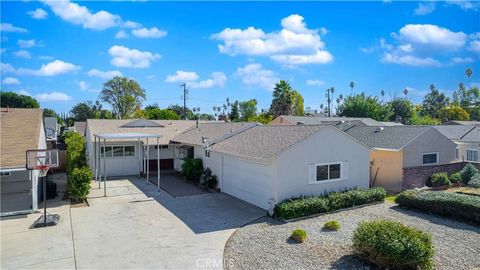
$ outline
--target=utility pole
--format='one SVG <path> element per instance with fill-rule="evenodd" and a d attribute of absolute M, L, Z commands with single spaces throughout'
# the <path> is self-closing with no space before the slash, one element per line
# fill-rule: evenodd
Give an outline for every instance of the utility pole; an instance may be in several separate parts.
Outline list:
<path fill-rule="evenodd" d="M 327 89 L 327 95 L 328 111 L 328 117 L 332 116 L 331 115 L 330 111 L 331 113 L 330 105 L 331 101 L 330 96 L 330 89 L 331 88 Z"/>
<path fill-rule="evenodd" d="M 184 83 L 179 86 L 183 87 L 183 93 L 184 91 L 183 98 L 183 104 L 184 102 L 183 109 L 183 119 L 185 120 L 187 119 L 186 106 L 186 101 L 188 93 L 188 89 L 186 87 L 186 83 Z"/>

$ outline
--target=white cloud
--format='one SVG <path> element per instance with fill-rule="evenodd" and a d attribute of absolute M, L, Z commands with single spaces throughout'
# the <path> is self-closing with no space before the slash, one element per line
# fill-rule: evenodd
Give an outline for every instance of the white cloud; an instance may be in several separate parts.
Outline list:
<path fill-rule="evenodd" d="M 27 12 L 27 14 L 31 16 L 32 18 L 37 19 L 44 19 L 48 17 L 48 13 L 44 10 L 40 8 L 38 8 L 32 11 Z"/>
<path fill-rule="evenodd" d="M 170 82 L 168 83 L 177 82 L 189 82 L 197 80 L 199 77 L 197 73 L 195 72 L 193 72 L 178 70 L 175 74 L 169 75 L 166 77 L 165 82 Z"/>
<path fill-rule="evenodd" d="M 145 28 L 135 29 L 131 31 L 132 33 L 135 37 L 144 38 L 161 38 L 167 35 L 167 32 L 159 29 L 155 27 L 153 27 L 149 29 Z"/>
<path fill-rule="evenodd" d="M 117 15 L 115 15 L 103 10 L 93 13 L 89 11 L 87 7 L 78 5 L 80 4 L 70 2 L 69 0 L 65 0 L 53 1 L 42 0 L 43 3 L 49 6 L 56 15 L 60 17 L 64 20 L 74 24 L 81 25 L 85 28 L 89 29 L 98 30 L 102 30 L 110 28 L 119 25 L 121 22 L 121 18 Z"/>
<path fill-rule="evenodd" d="M 14 73 L 20 75 L 48 76 L 54 76 L 74 72 L 81 68 L 70 63 L 59 60 L 55 60 L 49 63 L 43 64 L 38 70 L 23 68 L 19 68 L 17 69 L 10 65 L 11 64 L 6 64 L 2 63 L 2 72 L 7 73 Z"/>
<path fill-rule="evenodd" d="M 431 13 L 435 10 L 436 4 L 436 3 L 432 1 L 430 2 L 424 3 L 420 2 L 418 5 L 418 6 L 414 11 L 415 15 L 426 15 Z"/>
<path fill-rule="evenodd" d="M 120 39 L 127 38 L 129 37 L 127 33 L 123 30 L 121 30 L 117 32 L 115 36 L 116 39 Z"/>
<path fill-rule="evenodd" d="M 19 27 L 17 27 L 9 23 L 1 23 L 0 26 L 0 31 L 3 32 L 8 32 L 23 33 L 27 33 L 28 31 L 29 30 Z"/>
<path fill-rule="evenodd" d="M 96 69 L 91 69 L 88 73 L 87 72 L 88 76 L 101 78 L 106 79 L 110 79 L 116 76 L 123 76 L 123 74 L 119 71 L 116 70 L 112 71 L 103 71 Z"/>
<path fill-rule="evenodd" d="M 84 81 L 80 81 L 78 84 L 79 88 L 83 91 L 84 91 L 90 88 L 90 84 L 89 84 Z"/>
<path fill-rule="evenodd" d="M 258 56 L 266 56 L 275 61 L 287 65 L 314 64 L 324 64 L 332 61 L 333 57 L 329 52 L 325 50 L 325 45 L 321 40 L 320 36 L 328 32 L 325 28 L 315 29 L 309 29 L 304 21 L 302 16 L 294 14 L 282 19 L 281 23 L 282 27 L 281 31 L 266 33 L 263 30 L 250 27 L 244 30 L 227 28 L 220 32 L 212 35 L 212 38 L 224 42 L 218 46 L 219 52 L 233 56 L 237 55 Z"/>
<path fill-rule="evenodd" d="M 55 58 L 51 56 L 39 56 L 39 59 L 44 60 L 52 60 Z"/>
<path fill-rule="evenodd" d="M 20 48 L 29 48 L 37 46 L 42 46 L 42 44 L 37 42 L 36 40 L 32 39 L 30 40 L 18 40 L 17 42 Z"/>
<path fill-rule="evenodd" d="M 127 21 L 123 23 L 123 27 L 128 28 L 139 28 L 143 26 L 139 23 L 133 21 L 127 20 Z"/>
<path fill-rule="evenodd" d="M 452 60 L 452 63 L 456 64 L 469 63 L 474 62 L 474 59 L 469 57 L 454 57 L 450 60 Z"/>
<path fill-rule="evenodd" d="M 480 54 L 480 39 L 478 40 L 474 40 L 470 41 L 468 48 L 468 50 L 469 50 L 476 53 Z"/>
<path fill-rule="evenodd" d="M 242 68 L 242 67 L 238 68 L 234 75 L 242 80 L 243 83 L 249 86 L 258 86 L 265 89 L 269 90 L 273 90 L 274 84 L 280 80 L 274 72 L 263 68 L 262 65 L 254 63 L 255 64 L 249 64 Z"/>
<path fill-rule="evenodd" d="M 25 50 L 19 50 L 21 51 L 17 51 L 13 54 L 17 57 L 28 59 L 31 59 L 31 56 L 29 52 Z"/>
<path fill-rule="evenodd" d="M 157 61 L 161 57 L 159 54 L 146 51 L 140 51 L 136 49 L 130 49 L 126 47 L 116 45 L 111 47 L 108 51 L 111 57 L 112 57 L 111 64 L 117 67 L 145 68 L 149 67 L 151 61 Z"/>
<path fill-rule="evenodd" d="M 12 77 L 7 77 L 2 80 L 3 85 L 4 84 L 11 85 L 16 85 L 21 84 L 21 81 L 16 78 Z"/>
<path fill-rule="evenodd" d="M 325 82 L 321 80 L 307 80 L 306 83 L 307 86 L 321 86 L 325 84 Z"/>
<path fill-rule="evenodd" d="M 452 1 L 446 1 L 446 3 L 459 6 L 461 9 L 466 10 L 471 10 L 475 11 L 479 9 L 480 7 L 480 3 L 476 1 L 469 1 L 459 0 L 456 0 Z"/>
<path fill-rule="evenodd" d="M 22 89 L 22 90 L 17 91 L 18 94 L 27 96 L 31 96 L 31 94 L 27 91 Z"/>
<path fill-rule="evenodd" d="M 381 60 L 385 63 L 391 63 L 403 65 L 420 66 L 440 66 L 441 64 L 439 61 L 429 57 L 423 58 L 411 55 L 405 55 L 394 53 L 384 53 L 384 54 Z"/>
<path fill-rule="evenodd" d="M 204 80 L 203 80 L 196 82 L 196 81 L 191 83 L 191 87 L 194 88 L 206 88 L 219 87 L 223 88 L 225 83 L 227 79 L 226 75 L 222 72 L 214 72 L 211 74 L 211 78 Z"/>
<path fill-rule="evenodd" d="M 55 92 L 46 93 L 42 93 L 35 95 L 35 99 L 36 99 L 41 102 L 60 102 L 67 101 L 71 100 L 71 97 L 64 93 L 53 91 Z"/>

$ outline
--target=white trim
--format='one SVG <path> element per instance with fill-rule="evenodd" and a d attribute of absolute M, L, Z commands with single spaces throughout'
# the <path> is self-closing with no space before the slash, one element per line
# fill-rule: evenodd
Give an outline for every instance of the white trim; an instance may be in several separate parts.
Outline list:
<path fill-rule="evenodd" d="M 439 164 L 439 152 L 424 152 L 426 153 L 422 153 L 422 166 L 426 166 L 431 165 Z M 424 160 L 423 159 L 424 155 L 432 155 L 430 154 L 435 154 L 436 156 L 436 162 L 434 163 L 424 163 Z"/>
<path fill-rule="evenodd" d="M 476 149 L 467 148 L 466 151 L 466 157 L 467 155 L 466 161 L 478 162 L 478 152 L 480 152 Z M 477 160 L 469 160 L 468 155 L 468 151 L 476 152 Z"/>
<path fill-rule="evenodd" d="M 343 174 L 343 170 L 342 166 L 346 166 L 344 165 L 347 164 L 341 161 L 337 161 L 339 162 L 335 162 L 321 163 L 311 164 L 313 171 L 314 169 L 313 175 L 313 179 L 308 179 L 309 184 L 317 184 L 335 182 L 341 181 L 346 179 Z M 340 165 L 340 178 L 321 180 L 317 180 L 317 167 L 320 166 L 328 166 L 328 178 L 330 178 L 330 165 Z"/>
<path fill-rule="evenodd" d="M 4 168 L 0 169 L 0 172 L 8 172 L 21 171 L 28 170 L 24 167 L 19 167 L 15 168 Z"/>

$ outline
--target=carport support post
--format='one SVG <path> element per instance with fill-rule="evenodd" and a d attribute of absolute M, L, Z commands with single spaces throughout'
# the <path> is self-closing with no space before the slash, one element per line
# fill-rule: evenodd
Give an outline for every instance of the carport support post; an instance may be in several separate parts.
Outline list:
<path fill-rule="evenodd" d="M 96 142 L 97 140 L 98 139 L 98 148 L 97 150 L 99 151 L 98 166 L 98 181 L 99 189 L 101 189 L 102 172 L 101 167 L 101 139 L 99 138 L 96 138 Z M 105 157 L 105 152 L 104 154 Z M 105 147 L 104 150 L 105 151 Z"/>
<path fill-rule="evenodd" d="M 140 139 L 137 139 L 138 158 L 139 172 L 139 177 L 141 176 L 141 172 L 143 169 L 141 165 L 142 165 L 140 153 L 140 147 L 141 147 L 140 143 Z M 143 154 L 143 150 L 142 148 L 142 152 Z M 142 158 L 143 160 L 143 157 Z"/>
<path fill-rule="evenodd" d="M 93 150 L 94 152 L 94 180 L 97 181 L 97 153 L 96 149 L 97 149 L 96 141 L 96 137 L 94 137 L 94 146 L 93 144 L 94 148 Z"/>
<path fill-rule="evenodd" d="M 147 151 L 146 160 L 146 169 L 147 173 L 146 177 L 147 181 L 147 184 L 149 184 L 149 149 L 148 136 L 146 139 L 147 146 L 146 147 Z"/>
<path fill-rule="evenodd" d="M 159 143 L 159 139 L 157 136 L 157 183 L 158 191 L 160 191 L 160 150 Z"/>
<path fill-rule="evenodd" d="M 107 178 L 106 174 L 107 176 L 106 167 L 106 140 L 105 138 L 103 139 L 104 145 L 104 197 L 106 197 L 106 182 Z M 113 152 L 113 149 L 112 150 Z M 113 156 L 113 153 L 112 154 Z"/>

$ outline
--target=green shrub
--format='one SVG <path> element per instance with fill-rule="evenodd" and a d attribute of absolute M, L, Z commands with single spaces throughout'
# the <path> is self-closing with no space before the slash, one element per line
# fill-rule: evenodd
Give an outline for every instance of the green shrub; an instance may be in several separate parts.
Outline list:
<path fill-rule="evenodd" d="M 184 175 L 186 179 L 198 183 L 203 173 L 203 164 L 201 159 L 195 158 L 197 159 L 189 158 L 185 158 L 183 161 L 181 174 Z"/>
<path fill-rule="evenodd" d="M 323 227 L 323 229 L 335 231 L 339 230 L 341 227 L 340 223 L 339 222 L 335 220 L 331 220 L 331 221 L 326 222 Z"/>
<path fill-rule="evenodd" d="M 293 231 L 290 237 L 290 238 L 298 243 L 303 243 L 307 238 L 307 232 L 301 229 L 297 229 Z"/>
<path fill-rule="evenodd" d="M 431 236 L 428 234 L 411 227 L 408 227 L 400 223 L 386 220 L 377 220 L 375 221 L 363 222 L 359 224 L 355 231 L 352 239 L 354 251 L 361 257 L 383 268 L 392 269 L 433 269 L 433 261 L 434 249 L 432 243 Z"/>
<path fill-rule="evenodd" d="M 456 172 L 452 174 L 449 177 L 449 179 L 452 184 L 456 183 L 460 183 L 462 181 L 462 177 L 460 172 Z"/>
<path fill-rule="evenodd" d="M 67 185 L 70 194 L 71 193 L 71 189 L 75 189 L 76 187 L 72 185 L 71 177 L 72 179 L 72 173 L 75 168 L 82 168 L 87 166 L 87 160 L 85 146 L 85 139 L 79 134 L 75 132 L 70 132 L 66 134 L 65 140 L 67 148 L 66 149 L 66 162 L 67 180 L 68 178 Z"/>
<path fill-rule="evenodd" d="M 462 182 L 465 184 L 467 184 L 476 173 L 479 173 L 479 171 L 474 165 L 469 163 L 469 164 L 466 165 L 460 172 L 462 178 Z"/>
<path fill-rule="evenodd" d="M 478 173 L 474 175 L 468 183 L 468 186 L 476 188 L 480 188 L 480 174 Z"/>
<path fill-rule="evenodd" d="M 69 188 L 70 198 L 77 200 L 82 201 L 86 200 L 89 193 L 91 187 L 90 184 L 93 177 L 93 173 L 91 171 L 87 166 L 82 168 L 74 168 L 69 179 L 70 184 Z"/>
<path fill-rule="evenodd" d="M 440 172 L 432 174 L 431 179 L 432 180 L 430 180 L 433 187 L 446 186 L 452 185 L 451 184 L 451 183 L 446 172 Z"/>
<path fill-rule="evenodd" d="M 409 190 L 401 193 L 397 196 L 396 201 L 400 206 L 405 207 L 413 208 L 437 214 L 462 220 L 475 222 L 480 224 L 480 196 L 476 196 L 440 191 L 427 191 Z"/>
<path fill-rule="evenodd" d="M 316 214 L 328 212 L 350 207 L 376 202 L 383 201 L 386 196 L 386 192 L 383 188 L 364 189 L 358 189 L 342 192 L 334 192 L 324 196 L 301 197 L 297 198 L 288 199 L 277 204 L 274 209 L 276 217 L 277 216 L 284 219 L 291 219 Z"/>

